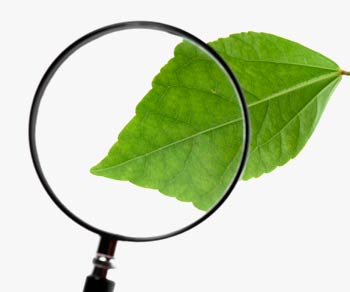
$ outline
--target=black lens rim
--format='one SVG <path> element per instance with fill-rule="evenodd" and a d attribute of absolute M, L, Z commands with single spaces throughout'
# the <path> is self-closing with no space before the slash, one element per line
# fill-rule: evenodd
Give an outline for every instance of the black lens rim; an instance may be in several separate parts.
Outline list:
<path fill-rule="evenodd" d="M 236 77 L 225 62 L 215 50 L 205 43 L 193 35 L 179 28 L 163 23 L 148 21 L 129 21 L 109 25 L 93 31 L 80 38 L 62 51 L 49 67 L 43 76 L 39 84 L 35 93 L 30 112 L 29 123 L 29 141 L 30 151 L 35 170 L 43 187 L 56 206 L 72 220 L 84 228 L 105 238 L 110 238 L 116 240 L 136 242 L 142 242 L 159 240 L 175 236 L 185 232 L 191 229 L 204 221 L 209 217 L 221 206 L 231 193 L 241 176 L 247 160 L 250 140 L 250 126 L 248 108 L 243 92 Z M 58 198 L 49 184 L 45 176 L 41 166 L 36 145 L 36 123 L 41 100 L 50 81 L 60 66 L 76 51 L 80 48 L 98 38 L 110 33 L 130 29 L 146 29 L 162 31 L 185 38 L 193 42 L 200 47 L 215 59 L 229 77 L 236 90 L 242 111 L 244 126 L 244 140 L 242 156 L 236 175 L 229 186 L 224 195 L 216 205 L 200 218 L 188 225 L 180 229 L 161 235 L 146 237 L 134 237 L 111 233 L 95 227 L 82 220 L 69 210 Z"/>

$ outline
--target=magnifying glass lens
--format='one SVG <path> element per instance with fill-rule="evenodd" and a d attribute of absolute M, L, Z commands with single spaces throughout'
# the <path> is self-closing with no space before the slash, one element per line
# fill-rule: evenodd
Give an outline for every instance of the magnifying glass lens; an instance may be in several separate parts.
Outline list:
<path fill-rule="evenodd" d="M 86 44 L 70 55 L 54 74 L 47 86 L 41 101 L 36 123 L 36 144 L 41 167 L 48 183 L 59 201 L 79 219 L 94 227 L 109 233 L 132 238 L 143 238 L 158 237 L 187 227 L 201 219 L 224 199 L 241 169 L 245 142 L 245 128 L 243 112 L 234 83 L 228 73 L 211 54 L 190 40 L 167 32 L 143 29 L 135 29 L 111 33 Z"/>

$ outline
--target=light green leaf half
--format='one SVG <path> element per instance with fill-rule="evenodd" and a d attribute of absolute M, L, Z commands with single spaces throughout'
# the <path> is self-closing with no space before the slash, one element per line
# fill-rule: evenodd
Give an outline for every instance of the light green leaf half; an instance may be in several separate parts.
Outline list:
<path fill-rule="evenodd" d="M 341 78 L 340 70 L 337 64 L 322 55 L 299 44 L 270 34 L 250 32 L 232 35 L 227 38 L 220 39 L 211 44 L 225 60 L 238 78 L 246 97 L 249 108 L 251 123 L 251 147 L 247 166 L 243 178 L 247 179 L 267 173 L 284 164 L 297 155 L 307 142 L 315 128 L 331 94 Z"/>
<path fill-rule="evenodd" d="M 216 63 L 188 42 L 183 42 L 176 47 L 174 57 L 162 69 L 152 82 L 152 88 L 138 105 L 135 116 L 120 133 L 117 141 L 103 160 L 91 169 L 91 173 L 119 180 L 127 180 L 139 186 L 156 189 L 166 195 L 175 197 L 180 200 L 192 202 L 199 209 L 208 210 L 219 200 L 230 182 L 237 168 L 240 159 L 242 138 L 242 122 L 239 106 L 225 75 L 219 69 Z M 244 179 L 260 176 L 287 162 L 298 154 L 312 134 L 332 92 L 341 78 L 339 67 L 332 61 L 316 52 L 288 40 L 269 34 L 251 32 L 232 35 L 209 44 L 224 58 L 238 78 L 246 96 L 251 120 L 251 148 L 247 167 L 244 174 Z"/>

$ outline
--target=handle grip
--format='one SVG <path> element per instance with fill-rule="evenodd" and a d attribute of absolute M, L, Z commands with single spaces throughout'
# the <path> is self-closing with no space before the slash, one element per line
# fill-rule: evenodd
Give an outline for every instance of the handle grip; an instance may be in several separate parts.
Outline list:
<path fill-rule="evenodd" d="M 113 281 L 103 278 L 98 278 L 91 275 L 87 277 L 86 280 L 83 292 L 113 292 L 115 284 Z"/>

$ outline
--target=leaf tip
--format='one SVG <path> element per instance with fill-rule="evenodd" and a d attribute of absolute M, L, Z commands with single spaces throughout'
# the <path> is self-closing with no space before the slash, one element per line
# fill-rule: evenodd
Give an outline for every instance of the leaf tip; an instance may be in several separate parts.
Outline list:
<path fill-rule="evenodd" d="M 90 168 L 89 172 L 94 175 L 98 175 L 98 171 L 99 169 L 98 164 Z"/>

